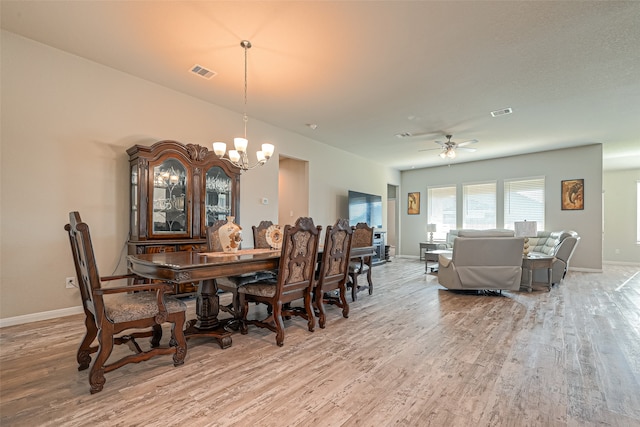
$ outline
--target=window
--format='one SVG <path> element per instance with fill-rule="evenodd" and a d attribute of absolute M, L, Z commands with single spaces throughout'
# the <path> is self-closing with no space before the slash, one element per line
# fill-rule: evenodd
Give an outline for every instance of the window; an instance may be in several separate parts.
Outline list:
<path fill-rule="evenodd" d="M 537 221 L 537 230 L 544 230 L 545 226 L 544 222 L 545 216 L 545 178 L 530 178 L 532 179 L 509 180 L 504 182 L 504 228 L 514 229 L 514 221 Z"/>
<path fill-rule="evenodd" d="M 494 182 L 463 185 L 463 228 L 478 229 L 489 229 L 496 228 L 496 182 Z"/>
<path fill-rule="evenodd" d="M 456 229 L 456 186 L 448 187 L 433 187 L 427 189 L 427 213 L 428 223 L 436 224 L 436 232 L 434 232 L 434 238 L 441 240 L 445 239 L 448 232 L 453 229 Z"/>

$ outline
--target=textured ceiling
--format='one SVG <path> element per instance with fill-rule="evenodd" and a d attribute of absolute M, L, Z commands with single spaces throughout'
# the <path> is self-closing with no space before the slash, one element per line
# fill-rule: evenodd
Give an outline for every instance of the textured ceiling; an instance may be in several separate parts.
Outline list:
<path fill-rule="evenodd" d="M 249 116 L 402 170 L 445 164 L 438 156 L 436 141 L 451 133 L 455 142 L 478 138 L 475 153 L 459 152 L 456 163 L 602 142 L 605 170 L 640 168 L 640 2 L 414 1 L 273 1 L 257 2 L 235 1 L 1 1 L 1 28 L 241 113 L 242 107 L 243 52 L 239 40 L 248 39 L 254 45 L 249 52 L 248 107 Z M 187 72 L 196 63 L 218 73 L 208 81 Z M 514 114 L 493 118 L 489 111 L 511 107 Z M 414 137 L 400 139 L 394 134 L 409 131 Z M 318 124 L 315 131 L 306 125 L 311 123 Z"/>

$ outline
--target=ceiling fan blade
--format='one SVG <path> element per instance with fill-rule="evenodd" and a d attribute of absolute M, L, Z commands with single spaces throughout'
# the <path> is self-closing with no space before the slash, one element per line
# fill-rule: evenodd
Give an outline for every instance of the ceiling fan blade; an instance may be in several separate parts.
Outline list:
<path fill-rule="evenodd" d="M 457 144 L 457 147 L 461 147 L 467 145 L 477 143 L 478 141 L 477 139 L 473 139 L 471 140 L 465 141 Z"/>
<path fill-rule="evenodd" d="M 447 144 L 445 142 L 439 141 L 435 141 L 433 142 L 441 146 L 442 147 L 443 147 Z"/>
<path fill-rule="evenodd" d="M 461 151 L 470 152 L 474 152 L 478 149 L 475 148 L 465 147 L 459 147 L 459 145 L 456 149 Z"/>
<path fill-rule="evenodd" d="M 431 148 L 427 149 L 423 149 L 417 151 L 419 152 L 429 151 L 438 150 L 442 150 L 442 148 Z"/>

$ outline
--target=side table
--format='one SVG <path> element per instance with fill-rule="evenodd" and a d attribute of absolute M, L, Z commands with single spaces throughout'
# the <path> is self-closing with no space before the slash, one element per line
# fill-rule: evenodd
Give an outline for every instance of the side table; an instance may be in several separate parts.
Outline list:
<path fill-rule="evenodd" d="M 419 250 L 419 257 L 421 261 L 425 259 L 425 252 L 434 250 L 438 249 L 439 246 L 441 246 L 445 245 L 445 241 L 437 241 L 435 240 L 431 242 L 420 242 L 419 245 L 420 249 Z"/>
<path fill-rule="evenodd" d="M 532 292 L 533 278 L 533 270 L 538 269 L 547 269 L 547 287 L 550 292 L 552 285 L 552 267 L 555 256 L 535 254 L 529 254 L 527 255 L 523 255 L 522 265 L 523 271 L 521 283 L 521 287 L 524 287 L 528 292 Z M 526 280 L 525 278 L 525 270 L 527 270 Z"/>
<path fill-rule="evenodd" d="M 424 256 L 425 260 L 425 274 L 427 271 L 430 267 L 431 272 L 437 271 L 438 267 L 439 259 L 439 254 L 449 254 L 449 255 L 453 252 L 449 250 L 431 250 L 425 252 Z"/>

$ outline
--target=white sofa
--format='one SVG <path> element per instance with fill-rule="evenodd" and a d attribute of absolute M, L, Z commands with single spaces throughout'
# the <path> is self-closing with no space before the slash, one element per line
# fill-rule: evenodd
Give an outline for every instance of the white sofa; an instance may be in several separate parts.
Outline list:
<path fill-rule="evenodd" d="M 524 243 L 524 239 L 520 237 L 514 237 L 514 232 L 510 230 L 458 230 L 453 246 L 451 254 L 439 254 L 438 282 L 447 289 L 458 290 L 519 290 L 522 276 L 522 251 Z"/>
<path fill-rule="evenodd" d="M 529 238 L 529 252 L 555 256 L 552 269 L 552 284 L 558 284 L 561 282 L 569 268 L 569 262 L 580 240 L 580 238 L 575 231 L 567 230 L 559 231 L 538 231 L 536 237 Z M 478 231 L 469 229 L 451 230 L 447 235 L 446 242 L 441 249 L 452 249 L 455 238 L 459 236 L 459 233 Z M 547 283 L 547 271 L 539 269 L 533 271 L 533 282 Z M 499 232 L 509 232 L 513 234 L 513 230 L 499 229 L 486 231 Z"/>

